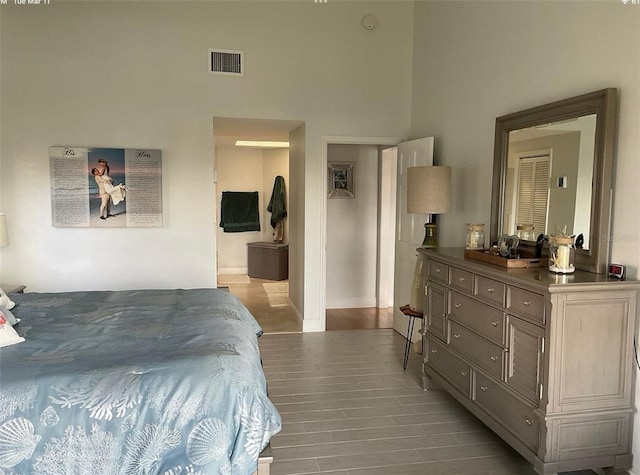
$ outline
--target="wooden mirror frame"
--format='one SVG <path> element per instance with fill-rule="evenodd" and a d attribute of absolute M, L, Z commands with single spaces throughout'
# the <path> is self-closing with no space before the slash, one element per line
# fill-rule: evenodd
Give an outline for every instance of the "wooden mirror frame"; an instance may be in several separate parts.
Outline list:
<path fill-rule="evenodd" d="M 610 227 L 612 196 L 612 176 L 617 120 L 617 88 L 609 88 L 502 116 L 496 119 L 490 231 L 491 244 L 496 242 L 503 228 L 508 152 L 508 136 L 511 131 L 569 119 L 596 113 L 596 121 L 592 186 L 590 226 L 588 249 L 576 249 L 575 265 L 577 269 L 598 273 L 607 273 L 610 245 Z M 525 251 L 533 251 L 535 242 L 525 241 L 519 244 Z"/>

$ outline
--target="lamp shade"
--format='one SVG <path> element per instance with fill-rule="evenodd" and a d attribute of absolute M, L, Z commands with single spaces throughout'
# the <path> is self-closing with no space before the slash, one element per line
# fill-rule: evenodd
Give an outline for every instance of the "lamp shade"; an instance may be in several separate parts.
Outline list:
<path fill-rule="evenodd" d="M 4 247 L 9 245 L 8 232 L 6 222 L 6 217 L 4 213 L 0 213 L 0 247 Z"/>
<path fill-rule="evenodd" d="M 407 213 L 418 214 L 439 214 L 450 212 L 451 178 L 451 167 L 447 166 L 424 166 L 422 167 L 409 167 L 407 170 Z"/>

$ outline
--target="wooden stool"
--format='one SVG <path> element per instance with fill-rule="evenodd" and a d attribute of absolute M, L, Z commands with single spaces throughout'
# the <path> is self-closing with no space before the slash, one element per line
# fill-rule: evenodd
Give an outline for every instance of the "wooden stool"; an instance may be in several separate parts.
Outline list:
<path fill-rule="evenodd" d="M 400 307 L 399 309 L 405 316 L 409 317 L 408 327 L 406 341 L 403 363 L 403 369 L 407 370 L 406 369 L 408 362 L 411 344 L 411 339 L 413 332 L 414 326 L 414 322 L 416 318 L 421 319 L 425 318 L 422 312 L 417 312 L 412 310 L 408 304 Z"/>

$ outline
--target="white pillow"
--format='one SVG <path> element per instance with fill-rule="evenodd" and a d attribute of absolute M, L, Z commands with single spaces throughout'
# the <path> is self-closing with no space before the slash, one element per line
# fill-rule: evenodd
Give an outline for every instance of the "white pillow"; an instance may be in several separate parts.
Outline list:
<path fill-rule="evenodd" d="M 13 326 L 20 322 L 21 321 L 20 319 L 15 317 L 11 311 L 4 307 L 0 306 L 0 316 L 4 316 L 8 323 Z"/>
<path fill-rule="evenodd" d="M 14 308 L 16 304 L 10 299 L 4 291 L 0 288 L 0 307 L 4 307 L 10 310 Z"/>
<path fill-rule="evenodd" d="M 18 343 L 25 341 L 25 339 L 19 336 L 4 316 L 5 315 L 0 315 L 0 348 Z"/>

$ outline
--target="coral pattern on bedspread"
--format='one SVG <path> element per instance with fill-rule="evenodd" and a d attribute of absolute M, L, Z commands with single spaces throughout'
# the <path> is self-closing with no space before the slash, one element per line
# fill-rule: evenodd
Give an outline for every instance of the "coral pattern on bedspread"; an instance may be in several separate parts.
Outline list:
<path fill-rule="evenodd" d="M 211 289 L 97 292 L 33 293 L 14 295 L 18 305 L 12 312 L 23 321 L 14 328 L 27 341 L 0 349 L 0 474 L 84 475 L 111 474 L 209 475 L 250 474 L 256 470 L 258 455 L 281 426 L 280 416 L 268 398 L 257 342 L 261 329 L 247 309 L 231 293 Z"/>

